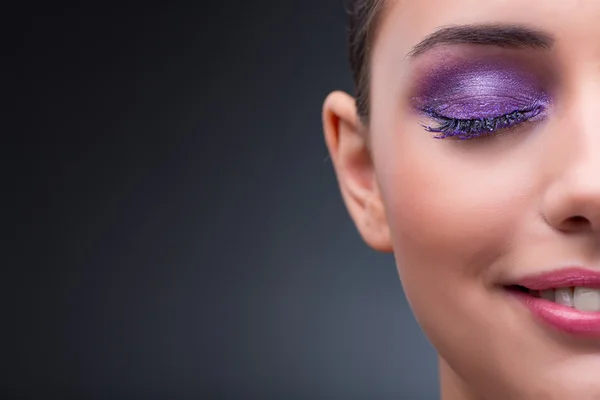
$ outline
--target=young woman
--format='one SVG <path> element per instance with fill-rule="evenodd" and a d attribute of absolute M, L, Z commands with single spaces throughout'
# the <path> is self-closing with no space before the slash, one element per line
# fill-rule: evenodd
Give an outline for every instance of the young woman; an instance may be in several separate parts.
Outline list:
<path fill-rule="evenodd" d="M 600 399 L 600 22 L 600 0 L 418 0 L 354 0 L 350 2 L 350 58 L 356 86 L 356 99 L 337 91 L 326 98 L 323 115 L 325 136 L 346 206 L 365 242 L 376 250 L 394 253 L 401 282 L 418 322 L 439 353 L 442 400 L 467 399 Z"/>

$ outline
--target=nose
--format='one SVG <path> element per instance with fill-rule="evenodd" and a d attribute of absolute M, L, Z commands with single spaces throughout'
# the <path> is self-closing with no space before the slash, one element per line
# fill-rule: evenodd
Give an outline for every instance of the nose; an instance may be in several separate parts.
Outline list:
<path fill-rule="evenodd" d="M 570 129 L 563 125 L 560 129 L 569 134 L 561 135 L 555 147 L 556 151 L 548 153 L 548 157 L 553 157 L 553 168 L 554 174 L 544 195 L 542 210 L 544 218 L 551 227 L 559 231 L 566 233 L 588 232 L 600 235 L 600 130 L 594 120 L 598 112 L 589 110 L 586 118 L 581 118 L 583 113 L 579 113 L 578 121 L 575 125 L 575 133 L 573 124 L 569 124 Z M 600 98 L 597 98 L 595 104 L 600 104 Z"/>
<path fill-rule="evenodd" d="M 600 233 L 600 168 L 595 178 L 599 184 L 594 185 L 585 183 L 581 181 L 572 181 L 567 185 L 555 186 L 546 197 L 544 209 L 544 219 L 555 229 L 562 232 L 582 232 L 586 231 Z"/>

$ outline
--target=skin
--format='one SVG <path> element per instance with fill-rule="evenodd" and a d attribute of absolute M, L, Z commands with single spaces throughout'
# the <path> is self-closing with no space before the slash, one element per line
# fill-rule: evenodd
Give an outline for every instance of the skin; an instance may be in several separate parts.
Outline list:
<path fill-rule="evenodd" d="M 600 101 L 600 2 L 591 0 L 451 0 L 389 1 L 376 37 L 372 58 L 370 123 L 365 127 L 357 117 L 354 98 L 342 92 L 331 93 L 325 101 L 323 115 L 325 137 L 346 206 L 366 244 L 379 251 L 394 253 L 401 282 L 416 318 L 440 355 L 441 398 L 445 400 L 469 399 L 600 399 L 600 342 L 559 333 L 535 320 L 527 309 L 511 299 L 499 285 L 507 280 L 578 264 L 600 270 L 600 127 L 598 120 Z M 422 127 L 423 116 L 416 113 L 411 101 L 415 93 L 415 83 L 446 58 L 501 57 L 538 72 L 552 93 L 553 101 L 543 121 L 519 126 L 504 133 L 475 140 L 436 139 Z M 422 38 L 449 24 L 523 24 L 549 33 L 556 39 L 552 50 L 506 49 L 481 45 L 441 45 L 410 60 L 407 55 Z"/>

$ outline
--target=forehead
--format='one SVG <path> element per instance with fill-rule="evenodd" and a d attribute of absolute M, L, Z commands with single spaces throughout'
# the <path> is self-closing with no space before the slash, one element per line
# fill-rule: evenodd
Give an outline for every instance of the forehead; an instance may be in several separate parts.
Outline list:
<path fill-rule="evenodd" d="M 596 0 L 386 0 L 386 9 L 379 22 L 378 35 L 375 42 L 374 57 L 383 51 L 387 54 L 397 54 L 404 58 L 419 41 L 442 27 L 485 23 L 490 24 L 508 24 L 529 26 L 546 31 L 565 41 L 589 41 L 590 37 L 600 37 L 600 25 L 597 21 L 600 16 L 600 3 Z"/>

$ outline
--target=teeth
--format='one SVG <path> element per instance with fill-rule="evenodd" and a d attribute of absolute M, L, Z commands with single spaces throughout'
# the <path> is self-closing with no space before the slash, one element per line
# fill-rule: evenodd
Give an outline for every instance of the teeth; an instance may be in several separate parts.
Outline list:
<path fill-rule="evenodd" d="M 555 302 L 562 305 L 572 307 L 574 307 L 574 289 L 572 288 L 558 288 L 560 289 L 556 289 L 555 298 Z"/>
<path fill-rule="evenodd" d="M 578 287 L 574 289 L 574 308 L 581 311 L 592 312 L 600 312 L 600 289 L 595 289 Z"/>
<path fill-rule="evenodd" d="M 564 306 L 571 307 L 584 312 L 600 312 L 600 289 L 596 289 L 581 287 L 569 287 L 538 291 L 531 291 L 532 295 Z"/>

